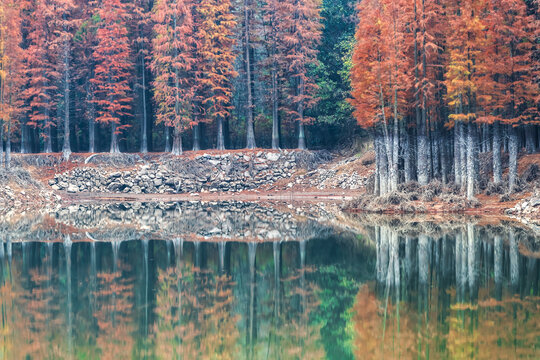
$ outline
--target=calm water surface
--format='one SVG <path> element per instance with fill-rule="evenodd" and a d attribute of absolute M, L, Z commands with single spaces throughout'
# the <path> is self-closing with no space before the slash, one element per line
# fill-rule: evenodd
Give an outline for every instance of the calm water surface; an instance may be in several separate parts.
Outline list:
<path fill-rule="evenodd" d="M 482 359 L 540 358 L 539 237 L 529 229 L 508 224 L 484 225 L 478 220 L 462 219 L 442 224 L 401 219 L 334 217 L 319 210 L 313 215 L 287 207 L 237 203 L 194 203 L 73 206 L 52 215 L 23 215 L 0 219 L 0 359 L 92 359 L 96 358 L 231 359 L 345 359 L 383 358 Z"/>

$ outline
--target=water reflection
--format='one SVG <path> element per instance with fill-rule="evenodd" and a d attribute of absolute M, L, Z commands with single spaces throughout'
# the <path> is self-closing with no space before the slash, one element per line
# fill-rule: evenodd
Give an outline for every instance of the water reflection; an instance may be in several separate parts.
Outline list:
<path fill-rule="evenodd" d="M 163 212 L 163 207 L 147 206 L 130 215 L 123 213 L 84 216 L 73 212 L 55 216 L 56 221 L 5 220 L 0 243 L 0 358 L 47 358 L 280 359 L 448 358 L 537 357 L 540 344 L 538 238 L 526 229 L 505 224 L 484 226 L 471 219 L 449 223 L 407 222 L 390 219 L 359 219 L 356 232 L 344 231 L 287 212 L 260 205 L 224 205 L 181 204 Z M 44 241 L 20 242 L 31 234 Z M 161 219 L 141 216 L 161 211 Z"/>
<path fill-rule="evenodd" d="M 389 224 L 369 227 L 375 238 L 377 253 L 377 277 L 375 283 L 362 286 L 356 298 L 354 314 L 356 354 L 359 359 L 369 352 L 375 358 L 506 358 L 524 357 L 537 359 L 540 352 L 540 321 L 539 272 L 538 255 L 527 257 L 520 254 L 519 246 L 526 247 L 539 242 L 522 229 L 509 226 L 485 227 L 470 222 L 463 225 L 455 226 L 451 232 L 433 232 L 429 235 L 415 231 L 399 229 Z"/>

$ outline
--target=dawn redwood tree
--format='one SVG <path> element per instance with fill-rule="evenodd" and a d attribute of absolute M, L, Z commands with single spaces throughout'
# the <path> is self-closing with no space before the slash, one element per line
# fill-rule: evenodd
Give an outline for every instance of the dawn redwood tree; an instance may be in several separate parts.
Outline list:
<path fill-rule="evenodd" d="M 150 66 L 154 74 L 154 97 L 156 104 L 156 118 L 158 123 L 163 123 L 167 131 L 170 126 L 174 129 L 173 154 L 178 155 L 182 154 L 182 133 L 191 123 L 191 117 L 193 112 L 194 82 L 193 66 L 196 60 L 194 56 L 195 42 L 193 30 L 193 19 L 192 15 L 194 5 L 191 0 L 157 0 L 154 4 L 152 19 L 154 23 L 154 31 L 155 35 L 152 41 L 152 61 Z"/>
<path fill-rule="evenodd" d="M 254 128 L 254 109 L 253 86 L 252 62 L 253 56 L 253 30 L 255 26 L 253 7 L 254 7 L 253 0 L 243 0 L 243 34 L 242 38 L 243 42 L 243 51 L 245 75 L 247 97 L 246 106 L 247 122 L 246 124 L 247 128 L 246 135 L 247 133 L 246 146 L 247 150 L 256 148 Z"/>
<path fill-rule="evenodd" d="M 151 12 L 152 0 L 135 0 L 133 8 L 133 35 L 134 39 L 133 48 L 136 49 L 136 59 L 138 79 L 138 83 L 136 87 L 139 92 L 140 114 L 140 153 L 148 153 L 148 130 L 149 112 L 147 99 L 148 85 L 147 87 L 148 79 L 147 72 L 149 71 L 147 61 L 150 55 L 150 43 L 152 27 Z"/>
<path fill-rule="evenodd" d="M 285 37 L 287 31 L 285 19 L 291 14 L 287 12 L 290 8 L 283 4 L 286 2 L 278 0 L 267 0 L 264 4 L 262 9 L 263 13 L 263 26 L 268 56 L 265 61 L 264 66 L 269 69 L 271 86 L 272 128 L 272 149 L 276 150 L 280 148 L 280 121 L 279 117 L 280 109 L 280 90 L 283 91 L 283 76 L 285 64 L 284 53 L 282 43 Z"/>
<path fill-rule="evenodd" d="M 314 78 L 310 74 L 310 68 L 316 64 L 317 60 L 317 53 L 322 31 L 322 27 L 320 15 L 320 0 L 295 0 L 290 2 L 285 10 L 291 14 L 285 19 L 291 23 L 284 23 L 290 30 L 284 39 L 284 46 L 286 46 L 285 57 L 288 67 L 287 71 L 290 75 L 292 84 L 289 94 L 292 103 L 291 114 L 298 124 L 298 148 L 302 150 L 306 149 L 304 124 L 313 120 L 312 118 L 305 116 L 305 111 L 314 106 L 317 101 L 316 92 L 317 86 Z"/>
<path fill-rule="evenodd" d="M 72 58 L 73 38 L 75 29 L 78 27 L 78 21 L 74 16 L 76 10 L 76 3 L 72 0 L 54 0 L 51 5 L 54 12 L 53 17 L 54 30 L 52 43 L 54 48 L 58 53 L 56 56 L 57 62 L 56 66 L 62 87 L 62 104 L 64 119 L 63 123 L 64 131 L 64 138 L 62 151 L 64 159 L 68 159 L 71 153 L 70 132 L 70 100 L 72 73 L 71 62 Z"/>
<path fill-rule="evenodd" d="M 21 89 L 23 82 L 22 60 L 23 56 L 23 51 L 20 46 L 22 42 L 21 23 L 21 12 L 25 4 L 24 1 L 10 0 L 5 0 L 0 3 L 0 164 L 3 163 L 9 169 L 11 153 L 11 137 L 15 122 L 19 116 L 21 111 Z M 4 130 L 6 130 L 6 142 L 5 163 L 3 153 Z"/>
<path fill-rule="evenodd" d="M 129 80 L 132 74 L 133 65 L 130 55 L 130 42 L 128 38 L 128 31 L 126 25 L 129 18 L 128 4 L 120 0 L 107 0 L 102 3 L 98 11 L 100 20 L 99 27 L 96 34 L 97 42 L 93 55 L 96 64 L 94 77 L 91 81 L 95 86 L 96 97 L 95 102 L 98 106 L 98 116 L 95 120 L 99 123 L 111 126 L 111 140 L 110 153 L 120 153 L 118 136 L 127 125 L 122 125 L 122 118 L 129 115 L 131 109 L 132 95 Z"/>
<path fill-rule="evenodd" d="M 74 78 L 77 85 L 77 92 L 80 98 L 76 98 L 76 107 L 81 113 L 79 120 L 84 120 L 87 124 L 88 147 L 87 149 L 89 153 L 96 153 L 96 114 L 95 91 L 95 84 L 90 80 L 94 78 L 96 62 L 93 54 L 93 50 L 97 44 L 97 31 L 99 24 L 99 20 L 97 16 L 97 5 L 95 1 L 88 3 L 84 0 L 79 0 L 78 9 L 80 12 L 80 18 L 84 19 L 80 24 L 75 34 L 73 43 L 74 47 L 73 51 L 75 63 L 72 67 L 74 72 Z M 80 127 L 83 121 L 79 121 Z M 79 144 L 79 151 L 82 149 Z"/>
<path fill-rule="evenodd" d="M 439 108 L 444 105 L 440 90 L 443 76 L 440 65 L 443 61 L 439 49 L 444 47 L 445 35 L 444 31 L 445 13 L 439 1 L 431 0 L 415 0 L 412 7 L 411 31 L 413 38 L 408 41 L 412 46 L 413 52 L 411 66 L 414 71 L 414 109 L 417 140 L 417 166 L 416 170 L 418 183 L 425 186 L 438 171 L 438 159 L 439 145 L 430 143 L 432 128 L 439 126 L 444 120 L 436 117 L 440 114 Z"/>
<path fill-rule="evenodd" d="M 232 91 L 231 79 L 237 75 L 234 69 L 235 54 L 233 50 L 234 41 L 233 36 L 233 31 L 236 26 L 235 18 L 232 12 L 230 0 L 202 0 L 197 7 L 198 18 L 201 22 L 198 26 L 198 59 L 197 63 L 203 66 L 197 66 L 198 72 L 196 88 L 200 88 L 200 93 L 204 95 L 199 104 L 204 107 L 207 121 L 217 121 L 217 150 L 225 150 L 223 122 L 230 115 Z"/>
<path fill-rule="evenodd" d="M 56 65 L 56 47 L 53 41 L 54 35 L 54 16 L 53 7 L 49 6 L 49 0 L 33 0 L 28 5 L 29 13 L 27 17 L 28 24 L 27 33 L 27 39 L 28 45 L 24 52 L 25 68 L 25 89 L 23 95 L 28 115 L 27 126 L 38 127 L 42 130 L 42 135 L 44 142 L 44 152 L 52 153 L 52 127 L 56 127 L 56 121 L 54 117 L 55 103 L 55 97 L 58 91 L 57 82 L 59 75 Z"/>
<path fill-rule="evenodd" d="M 378 190 L 380 194 L 397 190 L 399 179 L 398 175 L 399 157 L 399 131 L 401 120 L 406 114 L 406 93 L 412 85 L 412 81 L 406 59 L 406 26 L 409 22 L 407 18 L 410 12 L 406 1 L 374 0 L 365 0 L 359 6 L 359 11 L 361 18 L 357 31 L 357 44 L 353 57 L 353 66 L 351 76 L 353 90 L 351 102 L 355 108 L 355 117 L 361 126 L 367 128 L 374 128 L 375 144 L 377 155 L 377 166 Z"/>
<path fill-rule="evenodd" d="M 466 144 L 461 149 L 462 189 L 466 190 L 467 198 L 472 199 L 475 193 L 475 185 L 477 175 L 475 163 L 477 159 L 477 121 L 480 101 L 485 95 L 490 82 L 489 78 L 486 74 L 486 63 L 487 51 L 490 45 L 490 39 L 484 35 L 486 0 L 464 0 L 449 9 L 451 16 L 450 25 L 453 30 L 447 38 L 449 57 L 445 75 L 445 82 L 450 113 L 449 119 L 458 125 L 460 133 L 460 144 Z"/>
<path fill-rule="evenodd" d="M 540 91 L 538 83 L 534 78 L 535 71 L 533 54 L 535 38 L 538 34 L 538 23 L 532 15 L 528 15 L 526 4 L 519 0 L 494 0 L 489 3 L 489 14 L 486 19 L 486 29 L 492 42 L 490 47 L 486 52 L 486 75 L 490 81 L 486 94 L 482 102 L 483 108 L 483 113 L 479 120 L 493 125 L 493 182 L 498 183 L 502 182 L 501 140 L 502 134 L 501 125 L 506 125 L 510 127 L 509 138 L 509 192 L 514 191 L 517 177 L 517 162 L 519 150 L 517 128 L 524 125 L 538 125 L 540 121 L 538 114 L 538 95 Z"/>

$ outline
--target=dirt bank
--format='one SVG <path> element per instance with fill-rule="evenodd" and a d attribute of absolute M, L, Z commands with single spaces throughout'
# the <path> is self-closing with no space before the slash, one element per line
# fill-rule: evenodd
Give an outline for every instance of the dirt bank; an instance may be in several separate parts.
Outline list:
<path fill-rule="evenodd" d="M 499 215 L 506 214 L 536 219 L 540 212 L 538 185 L 539 176 L 533 168 L 540 163 L 540 154 L 530 155 L 520 158 L 521 192 L 506 195 L 501 187 L 489 186 L 471 202 L 461 196 L 459 190 L 436 182 L 424 187 L 413 183 L 401 185 L 399 191 L 383 197 L 374 197 L 367 193 L 374 170 L 373 152 L 367 151 L 359 156 L 341 157 L 325 152 L 275 151 L 259 150 L 213 151 L 189 152 L 179 158 L 160 153 L 111 155 L 107 154 L 74 154 L 65 162 L 59 154 L 13 155 L 13 169 L 1 175 L 0 209 L 46 206 L 62 203 L 184 201 L 284 201 L 333 202 L 349 212 L 365 212 L 391 214 L 414 213 L 442 214 L 457 213 L 476 215 Z"/>

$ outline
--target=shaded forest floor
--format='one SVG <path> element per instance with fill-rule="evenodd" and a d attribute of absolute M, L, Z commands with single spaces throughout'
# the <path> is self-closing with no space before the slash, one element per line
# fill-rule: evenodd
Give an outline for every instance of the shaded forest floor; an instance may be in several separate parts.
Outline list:
<path fill-rule="evenodd" d="M 171 156 L 163 153 L 137 154 L 124 154 L 119 157 L 112 157 L 108 154 L 73 154 L 67 162 L 62 159 L 60 154 L 13 155 L 13 171 L 1 170 L 0 208 L 47 206 L 63 202 L 112 202 L 129 201 L 146 202 L 243 200 L 248 201 L 302 201 L 338 203 L 345 211 L 390 214 L 415 213 L 435 214 L 458 213 L 477 215 L 499 216 L 507 214 L 539 221 L 540 204 L 536 205 L 536 200 L 539 196 L 540 178 L 540 154 L 524 155 L 519 160 L 520 192 L 508 195 L 502 187 L 493 186 L 486 181 L 484 188 L 472 202 L 460 195 L 459 189 L 436 182 L 424 187 L 413 183 L 401 185 L 399 191 L 382 197 L 370 196 L 368 189 L 372 186 L 375 169 L 373 152 L 365 151 L 359 156 L 333 156 L 330 160 L 299 167 L 288 177 L 253 189 L 234 192 L 213 192 L 203 191 L 173 194 L 165 193 L 157 194 L 81 192 L 76 194 L 53 190 L 49 183 L 56 175 L 73 171 L 79 168 L 97 167 L 111 171 L 129 171 L 144 163 L 158 163 Z M 258 149 L 254 150 L 232 150 L 225 151 L 207 150 L 196 152 L 187 152 L 181 157 L 191 159 L 209 155 L 215 157 L 231 154 L 241 154 L 254 157 L 279 152 Z M 525 203 L 528 209 L 538 210 L 527 213 L 520 205 Z M 481 176 L 488 177 L 489 170 L 481 170 Z M 250 182 L 250 178 L 246 177 L 245 181 Z"/>

